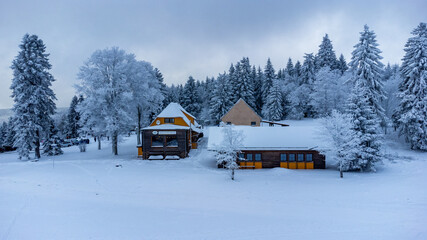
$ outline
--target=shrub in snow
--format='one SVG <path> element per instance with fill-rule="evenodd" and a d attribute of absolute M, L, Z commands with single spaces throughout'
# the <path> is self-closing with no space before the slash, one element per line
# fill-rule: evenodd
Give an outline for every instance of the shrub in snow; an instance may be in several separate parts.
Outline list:
<path fill-rule="evenodd" d="M 57 134 L 58 132 L 54 124 L 52 123 L 50 127 L 49 133 L 47 136 L 47 140 L 44 142 L 43 147 L 43 153 L 46 155 L 50 156 L 59 155 L 63 154 L 60 143 L 60 139 Z"/>
<path fill-rule="evenodd" d="M 217 164 L 223 166 L 231 171 L 231 179 L 234 180 L 234 170 L 239 168 L 237 163 L 238 155 L 241 151 L 240 150 L 242 146 L 243 136 L 242 132 L 237 130 L 233 129 L 233 126 L 227 125 L 222 128 L 223 134 L 223 138 L 222 143 L 214 148 L 215 154 L 217 160 Z"/>
<path fill-rule="evenodd" d="M 330 144 L 330 151 L 332 158 L 331 160 L 335 161 L 335 164 L 340 172 L 342 178 L 342 172 L 352 170 L 352 161 L 356 158 L 356 154 L 359 148 L 355 139 L 355 133 L 353 130 L 353 125 L 350 116 L 346 114 L 343 114 L 335 110 L 334 109 L 329 117 L 323 118 L 324 134 L 327 138 L 327 140 Z"/>

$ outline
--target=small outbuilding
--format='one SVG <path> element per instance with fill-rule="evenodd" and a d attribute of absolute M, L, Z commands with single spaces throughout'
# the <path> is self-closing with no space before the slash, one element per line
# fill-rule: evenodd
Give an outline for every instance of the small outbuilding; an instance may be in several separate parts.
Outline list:
<path fill-rule="evenodd" d="M 317 150 L 319 141 L 310 129 L 306 129 L 300 126 L 293 126 L 274 128 L 276 127 L 263 127 L 233 126 L 234 129 L 238 131 L 243 135 L 243 139 L 240 156 L 236 156 L 240 168 L 254 169 L 279 167 L 293 169 L 325 169 L 325 156 Z M 208 150 L 215 150 L 218 145 L 222 144 L 223 138 L 223 127 L 210 127 L 209 131 Z"/>
<path fill-rule="evenodd" d="M 177 103 L 170 103 L 154 120 L 149 126 L 142 129 L 142 145 L 138 147 L 138 155 L 144 159 L 160 160 L 161 159 L 178 159 L 187 157 L 190 150 L 198 148 L 198 141 L 203 135 L 201 127 L 197 122 L 195 117 L 186 111 L 182 106 Z"/>

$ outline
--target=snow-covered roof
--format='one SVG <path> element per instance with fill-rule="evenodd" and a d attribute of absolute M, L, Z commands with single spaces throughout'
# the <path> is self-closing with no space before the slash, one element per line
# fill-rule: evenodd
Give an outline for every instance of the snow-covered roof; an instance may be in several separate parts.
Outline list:
<path fill-rule="evenodd" d="M 190 128 L 190 127 L 177 125 L 173 124 L 160 124 L 162 125 L 149 126 L 142 129 L 143 130 L 189 130 Z M 201 129 L 197 128 L 193 125 L 191 125 L 191 129 L 193 131 L 198 132 L 196 133 L 201 133 L 202 131 Z"/>
<path fill-rule="evenodd" d="M 187 118 L 184 113 L 185 113 L 195 119 L 197 119 L 196 118 L 185 110 L 181 105 L 177 103 L 172 102 L 157 116 L 160 117 L 164 118 L 177 117 L 181 117 L 183 116 Z"/>
<path fill-rule="evenodd" d="M 233 126 L 234 130 L 241 131 L 243 135 L 242 150 L 302 150 L 315 149 L 322 146 L 322 141 L 318 135 L 318 128 L 315 126 L 291 126 L 287 127 L 262 127 L 240 126 Z M 223 142 L 223 127 L 210 127 L 209 132 L 208 149 L 212 150 L 214 149 Z"/>
<path fill-rule="evenodd" d="M 145 130 L 188 130 L 189 128 L 190 127 L 177 125 L 171 124 L 160 124 L 162 125 L 149 126 L 142 129 Z"/>

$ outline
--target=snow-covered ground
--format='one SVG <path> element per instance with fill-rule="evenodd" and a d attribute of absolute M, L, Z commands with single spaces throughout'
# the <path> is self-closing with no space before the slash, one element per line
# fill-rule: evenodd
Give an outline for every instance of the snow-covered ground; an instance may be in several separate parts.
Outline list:
<path fill-rule="evenodd" d="M 0 154 L 0 240 L 11 239 L 388 239 L 427 239 L 427 153 L 415 152 L 393 141 L 388 141 L 388 153 L 393 159 L 380 166 L 376 173 L 345 173 L 344 179 L 340 179 L 338 172 L 332 169 L 320 170 L 296 170 L 280 169 L 240 170 L 236 172 L 236 181 L 231 181 L 227 171 L 216 168 L 212 154 L 205 149 L 207 140 L 203 140 L 200 149 L 192 151 L 190 158 L 177 161 L 149 161 L 136 159 L 135 136 L 131 136 L 119 145 L 119 156 L 112 156 L 109 144 L 104 142 L 103 150 L 97 151 L 95 142 L 88 145 L 87 153 L 80 153 L 77 147 L 66 148 L 64 155 L 57 157 L 44 157 L 38 162 L 20 162 L 15 152 Z M 292 124 L 308 124 L 301 121 Z"/>

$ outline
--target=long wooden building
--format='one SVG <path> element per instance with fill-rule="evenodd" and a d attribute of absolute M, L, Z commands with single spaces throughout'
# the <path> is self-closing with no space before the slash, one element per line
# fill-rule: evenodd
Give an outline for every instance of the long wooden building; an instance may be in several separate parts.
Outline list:
<path fill-rule="evenodd" d="M 163 159 L 178 159 L 187 157 L 190 150 L 198 148 L 198 141 L 203 135 L 201 127 L 197 122 L 195 117 L 189 113 L 177 103 L 170 103 L 154 120 L 149 126 L 142 129 L 142 145 L 138 146 L 138 155 L 144 159 L 158 160 Z"/>
<path fill-rule="evenodd" d="M 293 169 L 325 169 L 325 156 L 319 153 L 317 149 L 319 141 L 315 136 L 312 129 L 307 129 L 303 127 L 294 126 L 282 127 L 261 127 L 239 126 L 231 126 L 242 133 L 243 139 L 240 156 L 236 156 L 238 163 L 242 169 L 254 169 L 279 167 Z M 209 130 L 208 150 L 215 150 L 215 147 L 221 144 L 223 140 L 223 127 L 211 127 Z"/>

